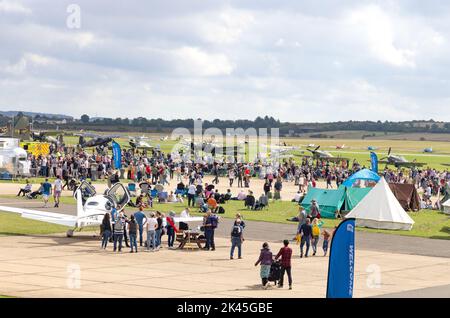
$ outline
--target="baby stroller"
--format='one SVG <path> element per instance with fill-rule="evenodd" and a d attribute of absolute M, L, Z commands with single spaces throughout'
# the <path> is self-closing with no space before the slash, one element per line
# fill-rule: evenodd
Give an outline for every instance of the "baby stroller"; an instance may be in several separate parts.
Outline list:
<path fill-rule="evenodd" d="M 275 285 L 277 285 L 277 282 L 280 280 L 281 276 L 281 262 L 278 260 L 274 261 L 273 260 L 270 270 L 270 272 L 268 280 L 270 282 L 274 282 Z"/>

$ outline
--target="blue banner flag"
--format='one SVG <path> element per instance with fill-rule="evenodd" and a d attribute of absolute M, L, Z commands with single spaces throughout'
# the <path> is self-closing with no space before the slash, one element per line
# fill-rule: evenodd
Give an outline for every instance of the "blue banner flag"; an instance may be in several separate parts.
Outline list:
<path fill-rule="evenodd" d="M 354 232 L 355 230 L 355 218 L 349 218 L 341 222 L 336 229 L 332 237 L 329 261 L 327 289 L 327 298 L 352 298 L 353 294 L 354 276 L 355 246 Z"/>
<path fill-rule="evenodd" d="M 378 173 L 378 158 L 375 152 L 371 152 L 370 154 L 371 160 L 371 170 L 376 173 Z"/>
<path fill-rule="evenodd" d="M 113 141 L 112 143 L 112 147 L 114 164 L 115 169 L 120 169 L 121 167 L 121 150 L 120 146 L 117 142 Z"/>

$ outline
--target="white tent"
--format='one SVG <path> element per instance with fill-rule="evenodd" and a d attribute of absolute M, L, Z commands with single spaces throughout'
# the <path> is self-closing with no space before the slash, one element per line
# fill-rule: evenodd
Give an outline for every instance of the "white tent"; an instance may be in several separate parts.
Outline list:
<path fill-rule="evenodd" d="M 412 226 L 414 222 L 410 216 L 406 213 L 394 195 L 385 179 L 381 178 L 380 182 L 344 217 L 348 218 L 352 217 L 356 218 L 356 225 L 370 228 L 396 230 L 411 230 Z"/>
<path fill-rule="evenodd" d="M 442 204 L 443 210 L 443 212 L 446 214 L 450 214 L 450 199 L 446 201 Z"/>

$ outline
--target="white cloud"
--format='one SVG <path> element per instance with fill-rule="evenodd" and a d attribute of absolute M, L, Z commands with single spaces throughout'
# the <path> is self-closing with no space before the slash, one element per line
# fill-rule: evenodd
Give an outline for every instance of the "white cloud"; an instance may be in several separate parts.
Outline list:
<path fill-rule="evenodd" d="M 450 120 L 450 113 L 444 108 L 448 105 L 450 86 L 450 4 L 437 7 L 430 3 L 426 14 L 421 6 L 410 3 L 379 2 L 375 5 L 362 6 L 360 1 L 343 1 L 338 4 L 331 0 L 324 0 L 319 7 L 315 2 L 287 0 L 281 5 L 258 1 L 203 1 L 173 0 L 169 4 L 162 2 L 141 2 L 124 10 L 122 6 L 113 3 L 106 7 L 90 0 L 76 1 L 82 9 L 83 25 L 79 30 L 68 30 L 65 24 L 65 3 L 48 0 L 24 2 L 30 9 L 5 9 L 5 1 L 0 0 L 2 6 L 0 10 L 0 109 L 24 106 L 30 110 L 65 112 L 78 116 L 84 113 L 101 116 L 120 117 L 140 116 L 170 118 L 202 117 L 207 118 L 252 118 L 266 114 L 288 121 L 321 121 L 355 119 L 404 119 L 421 117 Z M 12 10 L 24 12 L 12 15 Z"/>
<path fill-rule="evenodd" d="M 416 53 L 412 50 L 407 48 L 401 48 L 396 45 L 395 23 L 391 17 L 377 5 L 370 5 L 353 10 L 348 17 L 350 23 L 354 26 L 356 30 L 363 30 L 363 36 L 367 37 L 367 41 L 370 49 L 373 55 L 382 61 L 395 66 L 404 67 L 415 67 L 414 57 Z"/>
<path fill-rule="evenodd" d="M 94 34 L 93 34 L 89 32 L 79 32 L 81 33 L 77 33 L 73 36 L 75 41 L 80 48 L 84 48 L 88 46 L 94 42 L 95 38 Z"/>
<path fill-rule="evenodd" d="M 182 74 L 189 76 L 210 76 L 229 75 L 233 72 L 234 67 L 225 54 L 221 54 L 207 53 L 196 47 L 183 47 L 173 51 L 175 57 L 177 70 Z"/>
<path fill-rule="evenodd" d="M 0 0 L 0 12 L 13 13 L 19 13 L 29 15 L 32 13 L 32 10 L 29 8 L 16 1 L 4 0 Z"/>
<path fill-rule="evenodd" d="M 243 33 L 255 23 L 255 19 L 253 15 L 247 11 L 233 9 L 228 7 L 224 9 L 214 12 L 207 11 L 201 14 L 197 14 L 193 16 L 193 25 L 204 38 L 205 40 L 214 44 L 227 45 L 237 42 L 241 37 Z"/>
<path fill-rule="evenodd" d="M 16 63 L 8 64 L 3 68 L 5 72 L 14 75 L 21 75 L 25 73 L 26 73 L 28 67 L 31 66 L 44 66 L 49 64 L 50 60 L 50 59 L 44 56 L 38 55 L 40 54 L 29 53 L 25 53 Z"/>

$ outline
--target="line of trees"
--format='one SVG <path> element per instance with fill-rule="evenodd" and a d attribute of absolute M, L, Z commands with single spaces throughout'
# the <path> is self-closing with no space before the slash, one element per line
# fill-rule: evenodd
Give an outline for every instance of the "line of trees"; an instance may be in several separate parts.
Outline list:
<path fill-rule="evenodd" d="M 208 120 L 201 122 L 204 129 L 214 127 L 225 131 L 226 128 L 241 128 L 245 129 L 250 128 L 279 128 L 281 134 L 314 133 L 332 131 L 359 131 L 382 132 L 425 133 L 450 133 L 450 122 L 437 122 L 432 119 L 425 121 L 407 121 L 403 122 L 385 121 L 343 121 L 324 123 L 301 123 L 283 122 L 270 116 L 259 116 L 252 120 L 224 120 L 220 119 Z M 143 117 L 139 117 L 131 119 L 127 118 L 90 118 L 86 113 L 79 118 L 59 126 L 64 129 L 86 129 L 112 131 L 122 129 L 133 131 L 159 132 L 170 131 L 176 128 L 181 127 L 190 129 L 194 129 L 194 119 L 183 119 L 165 120 L 161 118 L 151 119 Z M 51 129 L 50 124 L 40 123 L 34 128 L 47 129 Z M 8 119 L 8 117 L 0 116 L 0 124 Z"/>

